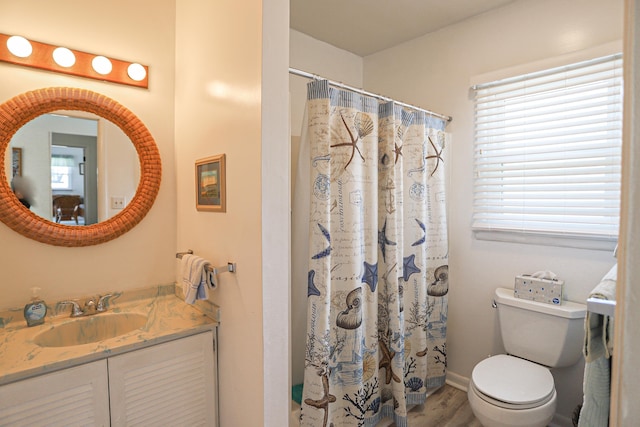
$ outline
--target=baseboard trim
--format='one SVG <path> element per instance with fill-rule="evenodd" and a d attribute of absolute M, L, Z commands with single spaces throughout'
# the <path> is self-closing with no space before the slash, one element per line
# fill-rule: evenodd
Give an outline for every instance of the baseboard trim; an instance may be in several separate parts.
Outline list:
<path fill-rule="evenodd" d="M 460 390 L 467 392 L 469 383 L 469 378 L 463 376 L 453 372 L 447 370 L 446 377 L 446 383 L 451 386 Z"/>

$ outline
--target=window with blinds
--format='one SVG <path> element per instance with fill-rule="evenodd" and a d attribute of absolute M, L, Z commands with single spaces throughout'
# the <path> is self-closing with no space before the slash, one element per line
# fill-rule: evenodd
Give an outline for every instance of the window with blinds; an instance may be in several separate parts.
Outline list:
<path fill-rule="evenodd" d="M 74 166 L 74 157 L 69 155 L 51 154 L 51 188 L 54 190 L 68 190 L 72 189 L 72 170 Z"/>
<path fill-rule="evenodd" d="M 544 71 L 475 86 L 475 112 L 474 199 L 473 230 L 478 231 L 502 231 L 605 240 L 617 240 L 619 217 L 622 124 L 622 55 L 618 54 Z"/>

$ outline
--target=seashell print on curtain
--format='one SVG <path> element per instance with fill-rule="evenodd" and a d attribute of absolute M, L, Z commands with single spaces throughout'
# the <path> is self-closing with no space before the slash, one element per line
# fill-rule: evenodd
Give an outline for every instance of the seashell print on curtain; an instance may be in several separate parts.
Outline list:
<path fill-rule="evenodd" d="M 309 260 L 307 303 L 307 336 L 301 422 L 302 426 L 374 426 L 384 417 L 391 417 L 398 427 L 406 426 L 407 406 L 424 403 L 428 393 L 444 384 L 446 363 L 446 334 L 448 279 L 448 254 L 444 160 L 447 136 L 444 132 L 444 122 L 421 112 L 405 109 L 392 102 L 380 103 L 373 98 L 330 87 L 326 80 L 308 83 L 306 144 L 310 147 L 310 177 Z"/>

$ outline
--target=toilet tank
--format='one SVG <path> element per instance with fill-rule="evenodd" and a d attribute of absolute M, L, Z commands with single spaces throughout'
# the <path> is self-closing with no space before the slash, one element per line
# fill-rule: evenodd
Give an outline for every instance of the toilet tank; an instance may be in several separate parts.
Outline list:
<path fill-rule="evenodd" d="M 577 363 L 582 356 L 582 350 L 584 343 L 584 319 L 586 315 L 586 305 L 573 302 L 564 301 L 562 305 L 553 305 L 514 297 L 514 289 L 497 288 L 495 294 L 495 301 L 497 306 L 502 339 L 507 353 L 516 356 L 550 367 L 567 367 Z"/>

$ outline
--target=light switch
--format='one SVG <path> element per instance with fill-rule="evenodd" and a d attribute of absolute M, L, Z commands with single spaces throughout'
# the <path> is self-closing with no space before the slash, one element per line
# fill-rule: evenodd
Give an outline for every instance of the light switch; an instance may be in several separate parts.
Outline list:
<path fill-rule="evenodd" d="M 124 207 L 124 197 L 116 196 L 112 196 L 111 199 L 111 209 L 123 209 Z"/>

